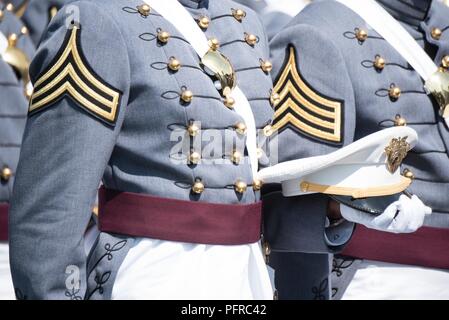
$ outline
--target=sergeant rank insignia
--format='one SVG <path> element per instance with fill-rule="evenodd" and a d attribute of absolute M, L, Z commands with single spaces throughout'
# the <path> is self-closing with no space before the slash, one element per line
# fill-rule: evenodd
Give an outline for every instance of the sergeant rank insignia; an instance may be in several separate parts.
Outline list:
<path fill-rule="evenodd" d="M 29 114 L 31 115 L 45 109 L 64 97 L 69 96 L 84 110 L 110 125 L 115 125 L 117 118 L 121 92 L 103 81 L 89 66 L 82 52 L 80 42 L 80 37 L 81 29 L 74 27 L 67 34 L 64 43 L 56 57 L 47 69 L 39 77 L 34 86 L 34 92 L 31 99 L 29 110 Z"/>
<path fill-rule="evenodd" d="M 342 126 L 343 118 L 343 101 L 329 98 L 324 96 L 310 86 L 302 77 L 297 66 L 296 52 L 294 46 L 288 47 L 288 59 L 283 67 L 282 72 L 275 83 L 274 92 L 278 93 L 280 97 L 280 102 L 276 104 L 273 125 L 273 130 L 280 131 L 289 128 L 301 134 L 327 143 L 336 144 L 341 144 L 343 137 Z"/>

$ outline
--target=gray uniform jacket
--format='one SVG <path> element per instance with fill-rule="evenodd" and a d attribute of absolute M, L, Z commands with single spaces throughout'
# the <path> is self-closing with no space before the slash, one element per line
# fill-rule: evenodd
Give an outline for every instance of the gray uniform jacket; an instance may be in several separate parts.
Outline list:
<path fill-rule="evenodd" d="M 447 195 L 449 188 L 449 130 L 438 113 L 438 105 L 424 92 L 422 79 L 393 47 L 368 26 L 360 17 L 343 5 L 333 1 L 318 1 L 308 6 L 282 31 L 271 42 L 275 88 L 283 90 L 288 79 L 295 83 L 276 108 L 274 127 L 279 126 L 280 161 L 329 153 L 360 138 L 387 127 L 406 124 L 418 132 L 419 143 L 403 162 L 403 169 L 409 169 L 416 178 L 409 190 L 420 197 L 424 203 L 432 208 L 435 213 L 425 221 L 425 225 L 445 228 L 449 227 L 449 201 Z M 316 237 L 322 237 L 320 232 L 311 233 L 310 222 L 323 219 L 327 201 L 320 195 L 289 199 L 291 203 L 297 205 L 299 209 L 285 211 L 281 214 L 269 214 L 265 232 L 275 250 L 301 252 L 322 252 L 322 247 L 309 247 Z M 406 29 L 430 55 L 438 65 L 449 66 L 443 59 L 449 53 L 448 8 L 435 0 L 426 19 L 416 27 L 404 22 Z M 313 225 L 322 225 L 321 220 Z M 286 102 L 289 97 L 294 102 Z M 311 265 L 308 272 L 313 272 Z"/>
<path fill-rule="evenodd" d="M 138 11 L 142 1 L 133 0 L 85 1 L 71 3 L 79 9 L 79 28 L 67 29 L 64 7 L 51 22 L 31 66 L 31 75 L 35 88 L 25 133 L 12 204 L 10 221 L 12 274 L 18 298 L 75 299 L 109 299 L 116 273 L 134 239 L 102 233 L 87 262 L 83 250 L 83 234 L 90 217 L 92 204 L 101 178 L 106 188 L 175 199 L 230 204 L 254 203 L 260 196 L 252 189 L 253 179 L 248 161 L 232 162 L 233 144 L 223 143 L 224 139 L 245 142 L 245 132 L 236 129 L 243 120 L 234 110 L 226 107 L 212 80 L 199 66 L 198 56 L 180 32 L 155 11 Z M 243 7 L 227 0 L 180 0 L 195 19 L 207 16 L 211 23 L 204 31 L 208 38 L 219 39 L 221 52 L 231 60 L 236 71 L 239 86 L 250 101 L 258 128 L 263 128 L 273 120 L 270 99 L 272 88 L 271 76 L 261 66 L 261 61 L 268 60 L 269 50 L 262 26 L 255 13 L 244 7 L 246 14 L 240 21 L 233 16 L 234 9 Z M 220 161 L 195 165 L 188 162 L 189 150 L 174 149 L 182 138 L 189 140 L 188 129 L 196 121 L 204 131 L 214 128 L 219 137 L 203 137 L 202 147 L 220 151 L 202 155 Z M 67 76 L 73 90 L 59 95 L 57 90 L 61 85 L 57 78 L 61 70 L 58 60 L 75 66 L 75 73 Z M 191 193 L 192 185 L 200 179 L 206 188 L 200 195 Z M 238 179 L 249 185 L 244 193 L 236 193 L 233 186 Z M 182 63 L 178 71 L 170 68 L 173 57 Z M 188 90 L 194 95 L 190 102 L 184 101 L 182 93 Z M 43 90 L 50 81 L 55 81 L 50 91 Z M 90 74 L 89 79 L 75 77 L 80 73 Z M 71 45 L 71 54 L 64 56 L 63 51 Z M 163 32 L 169 32 L 169 37 L 157 37 Z M 98 93 L 94 95 L 87 87 Z"/>

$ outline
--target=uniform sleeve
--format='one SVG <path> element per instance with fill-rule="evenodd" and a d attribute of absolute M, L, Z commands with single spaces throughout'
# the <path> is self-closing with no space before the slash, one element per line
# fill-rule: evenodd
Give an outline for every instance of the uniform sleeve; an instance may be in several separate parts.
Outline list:
<path fill-rule="evenodd" d="M 83 299 L 86 289 L 86 259 L 83 246 L 83 236 L 89 221 L 98 186 L 112 152 L 122 125 L 129 93 L 130 72 L 127 49 L 119 28 L 111 18 L 91 2 L 80 1 L 72 4 L 70 10 L 61 9 L 50 25 L 30 69 L 34 90 L 31 102 L 12 199 L 9 225 L 10 235 L 11 268 L 16 294 L 19 298 L 38 299 Z M 79 24 L 69 25 L 74 17 L 79 17 Z"/>
<path fill-rule="evenodd" d="M 292 23 L 271 41 L 271 58 L 273 62 L 274 92 L 280 96 L 275 105 L 275 114 L 272 129 L 277 133 L 270 142 L 270 151 L 275 160 L 274 163 L 327 154 L 353 142 L 355 125 L 355 108 L 353 87 L 342 54 L 327 36 L 326 32 L 313 26 Z M 318 253 L 334 252 L 341 249 L 341 245 L 333 246 L 329 242 L 341 243 L 340 232 L 329 232 L 333 239 L 326 239 L 325 234 L 326 217 L 329 199 L 326 195 L 317 194 L 285 198 L 279 188 L 270 188 L 264 197 L 265 236 L 273 250 Z M 341 235 L 348 235 L 347 231 L 342 230 Z M 354 228 L 351 224 L 347 228 Z"/>

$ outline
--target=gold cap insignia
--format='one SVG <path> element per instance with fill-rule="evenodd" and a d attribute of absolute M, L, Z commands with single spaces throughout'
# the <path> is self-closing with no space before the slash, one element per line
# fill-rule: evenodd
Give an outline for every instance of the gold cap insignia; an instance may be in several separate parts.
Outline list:
<path fill-rule="evenodd" d="M 407 155 L 407 154 L 411 149 L 411 147 L 407 140 L 408 137 L 399 138 L 395 138 L 391 140 L 390 144 L 385 148 L 385 152 L 387 156 L 387 167 L 390 172 L 393 173 L 398 169 Z"/>

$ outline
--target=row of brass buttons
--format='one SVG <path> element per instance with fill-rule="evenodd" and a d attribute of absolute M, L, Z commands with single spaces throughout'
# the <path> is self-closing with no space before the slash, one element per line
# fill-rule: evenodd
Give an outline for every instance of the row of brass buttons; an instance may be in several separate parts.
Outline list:
<path fill-rule="evenodd" d="M 248 185 L 244 182 L 240 180 L 239 180 L 235 182 L 234 186 L 234 190 L 238 193 L 242 194 L 246 192 L 248 187 Z M 194 194 L 200 194 L 204 192 L 205 190 L 205 186 L 203 182 L 199 180 L 193 184 L 192 189 L 191 189 Z M 255 180 L 253 183 L 252 187 L 254 191 L 260 191 L 262 187 L 263 183 L 259 180 Z"/>
<path fill-rule="evenodd" d="M 373 62 L 373 66 L 378 70 L 382 70 L 385 68 L 386 64 L 386 59 L 379 55 L 377 55 L 374 60 Z M 441 62 L 441 66 L 446 69 L 449 69 L 449 55 L 445 55 L 442 59 Z"/>
<path fill-rule="evenodd" d="M 200 129 L 194 122 L 187 127 L 188 134 L 192 137 L 194 137 L 199 133 Z M 235 124 L 234 128 L 238 134 L 243 135 L 245 135 L 247 130 L 247 126 L 243 123 L 241 122 L 237 122 L 239 123 Z M 271 136 L 273 134 L 272 125 L 268 125 L 263 128 L 263 134 L 267 137 Z"/>
<path fill-rule="evenodd" d="M 237 21 L 242 22 L 244 18 L 245 16 L 246 18 L 246 13 L 244 10 L 240 9 L 233 9 L 232 11 L 232 15 Z M 209 26 L 211 21 L 210 21 L 209 17 L 205 16 L 201 16 L 197 21 L 199 26 L 203 29 L 207 29 Z"/>
<path fill-rule="evenodd" d="M 183 66 L 180 61 L 174 57 L 171 57 L 166 65 L 171 71 L 176 72 Z M 192 91 L 186 89 L 181 92 L 180 97 L 183 102 L 190 103 L 194 96 Z M 171 36 L 168 32 L 161 30 L 157 34 L 157 38 L 160 43 L 167 44 Z M 196 194 L 201 194 L 205 189 L 204 184 L 200 181 L 196 181 L 192 187 L 192 192 Z M 242 22 L 244 17 L 246 16 L 246 12 L 240 9 L 233 9 L 232 14 L 237 21 Z M 245 33 L 245 42 L 253 47 L 257 43 L 258 39 L 255 35 Z M 239 193 L 244 193 L 247 189 L 247 184 L 241 181 L 237 181 L 234 186 L 235 191 Z M 207 29 L 210 24 L 210 18 L 203 16 L 198 19 L 198 25 L 203 29 Z M 201 160 L 201 156 L 197 151 L 192 151 L 189 156 L 190 163 L 197 164 Z M 138 12 L 144 16 L 148 16 L 151 11 L 151 7 L 146 4 L 138 6 Z M 235 131 L 241 135 L 246 135 L 247 128 L 244 123 L 239 122 L 235 126 Z M 264 72 L 271 72 L 272 68 L 272 63 L 265 60 L 261 60 L 260 67 Z M 191 137 L 196 136 L 200 129 L 196 124 L 190 124 L 187 129 Z M 218 50 L 220 46 L 218 39 L 212 38 L 207 42 L 212 50 Z M 231 156 L 231 160 L 235 163 L 240 163 L 242 155 L 238 151 L 234 151 Z M 232 97 L 226 96 L 223 102 L 229 108 L 233 108 L 235 101 Z M 262 181 L 256 180 L 253 184 L 253 189 L 257 191 L 261 189 L 262 185 Z M 272 104 L 276 103 L 279 99 L 278 95 L 272 93 L 270 100 Z M 271 126 L 267 126 L 264 130 L 265 135 L 271 135 Z"/>
<path fill-rule="evenodd" d="M 360 28 L 356 28 L 355 31 L 355 35 L 357 40 L 361 42 L 363 42 L 367 40 L 368 38 L 368 32 L 365 30 Z M 440 28 L 434 27 L 431 31 L 431 37 L 435 40 L 440 40 L 441 37 L 443 32 Z"/>

